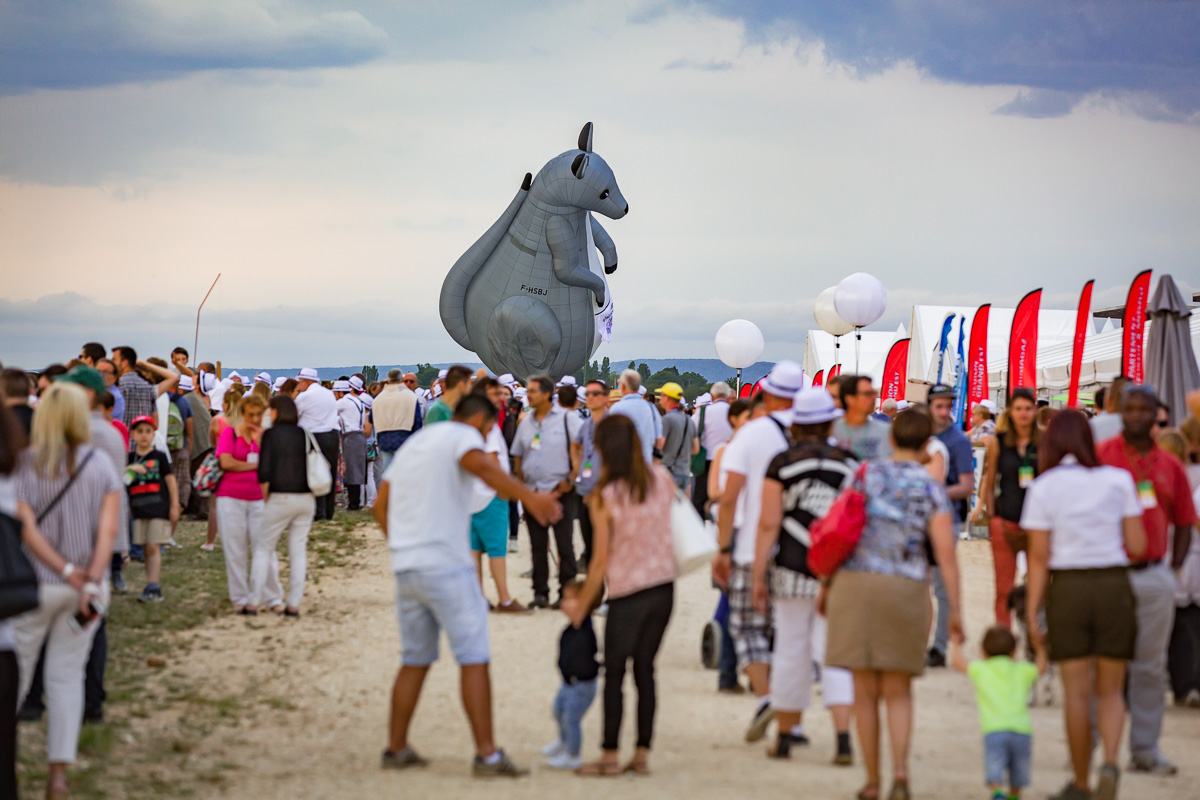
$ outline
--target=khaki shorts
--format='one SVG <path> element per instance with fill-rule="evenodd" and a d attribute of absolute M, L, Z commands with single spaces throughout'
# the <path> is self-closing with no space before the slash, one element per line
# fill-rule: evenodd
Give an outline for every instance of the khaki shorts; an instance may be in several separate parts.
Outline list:
<path fill-rule="evenodd" d="M 171 539 L 171 530 L 170 521 L 166 519 L 134 519 L 133 524 L 133 543 L 138 545 L 153 544 L 168 544 Z"/>
<path fill-rule="evenodd" d="M 891 671 L 920 675 L 924 671 L 926 646 L 930 630 L 930 603 L 928 583 L 903 577 L 842 569 L 835 574 L 827 599 L 827 626 L 826 665 L 854 670 Z"/>

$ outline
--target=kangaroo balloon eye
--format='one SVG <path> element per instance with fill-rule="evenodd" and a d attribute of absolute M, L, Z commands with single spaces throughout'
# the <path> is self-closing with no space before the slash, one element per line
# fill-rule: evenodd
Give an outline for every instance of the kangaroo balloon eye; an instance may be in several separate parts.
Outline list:
<path fill-rule="evenodd" d="M 610 194 L 609 190 L 605 189 L 600 195 L 600 199 L 606 199 L 608 198 Z"/>

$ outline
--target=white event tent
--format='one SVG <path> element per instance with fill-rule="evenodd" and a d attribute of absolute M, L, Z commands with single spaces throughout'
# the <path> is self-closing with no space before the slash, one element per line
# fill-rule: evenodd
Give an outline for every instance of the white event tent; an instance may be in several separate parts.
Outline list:
<path fill-rule="evenodd" d="M 960 323 L 964 331 L 964 353 L 969 349 L 971 328 L 977 307 L 918 305 L 913 307 L 910 328 L 912 335 L 909 348 L 908 367 L 908 383 L 931 384 L 937 380 L 937 351 L 944 321 L 949 313 L 954 315 L 947 347 L 942 377 L 943 382 L 954 384 Z M 994 307 L 990 309 L 987 338 L 989 382 L 989 395 L 1000 401 L 1004 391 L 1001 372 L 1006 369 L 1010 335 L 1015 308 Z M 1038 363 L 1040 368 L 1051 351 L 1065 346 L 1069 365 L 1077 314 L 1075 310 L 1040 309 L 1038 320 Z M 1094 329 L 1089 315 L 1088 330 Z"/>
<path fill-rule="evenodd" d="M 818 371 L 825 370 L 826 374 L 837 363 L 842 364 L 841 373 L 847 375 L 855 372 L 855 356 L 856 338 L 854 332 L 840 337 L 840 348 L 835 355 L 835 338 L 821 329 L 807 330 L 805 355 L 803 364 L 807 383 L 811 381 Z M 869 375 L 877 386 L 881 382 L 887 354 L 893 343 L 908 336 L 902 323 L 893 332 L 863 331 L 858 353 L 858 374 Z"/>
<path fill-rule="evenodd" d="M 1113 380 L 1121 374 L 1122 329 L 1111 325 L 1108 319 L 1101 332 L 1086 336 L 1080 371 L 1080 390 L 1091 391 Z M 1068 389 L 1070 381 L 1070 367 L 1073 351 L 1073 338 L 1048 347 L 1039 342 L 1038 355 L 1038 387 L 1041 395 L 1056 394 Z M 989 358 L 989 387 L 994 395 L 996 386 L 1003 387 L 1007 379 L 1007 353 L 998 361 Z M 1193 350 L 1200 353 L 1200 314 L 1193 313 L 1188 322 Z M 1147 339 L 1155 320 L 1149 319 L 1144 332 Z"/>

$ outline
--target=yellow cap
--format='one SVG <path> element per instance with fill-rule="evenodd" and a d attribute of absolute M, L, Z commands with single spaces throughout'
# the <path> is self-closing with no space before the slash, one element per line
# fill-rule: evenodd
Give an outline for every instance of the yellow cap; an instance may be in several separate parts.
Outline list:
<path fill-rule="evenodd" d="M 672 382 L 668 382 L 655 392 L 658 394 L 676 400 L 681 400 L 683 396 L 683 389 L 679 384 Z"/>

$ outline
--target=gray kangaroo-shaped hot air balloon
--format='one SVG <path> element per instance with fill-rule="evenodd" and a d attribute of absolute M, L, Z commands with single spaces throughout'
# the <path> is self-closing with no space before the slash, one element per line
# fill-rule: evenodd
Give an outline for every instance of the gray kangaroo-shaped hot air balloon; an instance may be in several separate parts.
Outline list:
<path fill-rule="evenodd" d="M 607 162 L 592 151 L 592 125 L 589 121 L 580 133 L 578 149 L 568 151 L 548 162 L 534 178 L 527 173 L 520 190 L 500 218 L 457 261 L 445 279 L 440 296 L 440 318 L 452 338 L 462 346 L 477 353 L 483 363 L 496 374 L 510 372 L 522 380 L 541 373 L 556 378 L 581 370 L 600 343 L 595 314 L 610 302 L 605 277 L 589 267 L 589 248 L 597 248 L 603 256 L 604 273 L 611 274 L 618 266 L 614 242 L 589 211 L 620 220 L 629 210 Z"/>

